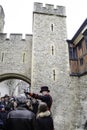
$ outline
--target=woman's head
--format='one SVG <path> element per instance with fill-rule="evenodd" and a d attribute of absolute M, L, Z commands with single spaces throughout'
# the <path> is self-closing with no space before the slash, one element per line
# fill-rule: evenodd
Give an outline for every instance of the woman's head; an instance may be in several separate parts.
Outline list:
<path fill-rule="evenodd" d="M 38 113 L 47 111 L 48 109 L 48 107 L 46 103 L 41 103 L 38 108 Z"/>

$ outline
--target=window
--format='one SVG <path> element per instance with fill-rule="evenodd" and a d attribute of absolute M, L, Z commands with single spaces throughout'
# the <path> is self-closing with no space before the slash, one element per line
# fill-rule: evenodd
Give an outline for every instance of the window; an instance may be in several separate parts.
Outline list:
<path fill-rule="evenodd" d="M 3 63 L 4 59 L 4 51 L 1 55 L 1 60 Z"/>
<path fill-rule="evenodd" d="M 53 69 L 53 79 L 55 82 L 55 75 L 56 77 L 55 70 L 55 69 Z"/>
<path fill-rule="evenodd" d="M 75 48 L 77 47 L 73 48 L 73 58 L 77 58 L 77 50 L 76 52 L 77 48 Z"/>
<path fill-rule="evenodd" d="M 78 48 L 79 50 L 82 49 L 82 45 L 84 38 L 82 38 L 78 44 Z"/>
<path fill-rule="evenodd" d="M 84 38 L 85 40 L 86 48 L 87 50 L 87 36 L 85 36 Z"/>
<path fill-rule="evenodd" d="M 79 51 L 82 47 L 82 45 L 81 41 L 78 45 L 78 46 Z"/>
<path fill-rule="evenodd" d="M 83 58 L 81 58 L 80 61 L 80 65 L 83 65 Z"/>
<path fill-rule="evenodd" d="M 54 55 L 54 46 L 52 44 L 52 55 Z"/>
<path fill-rule="evenodd" d="M 23 62 L 25 62 L 25 53 L 23 53 Z"/>
<path fill-rule="evenodd" d="M 69 57 L 72 58 L 73 58 L 73 48 L 71 46 L 69 49 Z"/>
<path fill-rule="evenodd" d="M 76 48 L 70 47 L 69 48 L 69 55 L 70 59 L 74 59 L 77 58 L 77 48 L 75 47 Z"/>
<path fill-rule="evenodd" d="M 53 24 L 51 24 L 51 31 L 53 31 Z"/>

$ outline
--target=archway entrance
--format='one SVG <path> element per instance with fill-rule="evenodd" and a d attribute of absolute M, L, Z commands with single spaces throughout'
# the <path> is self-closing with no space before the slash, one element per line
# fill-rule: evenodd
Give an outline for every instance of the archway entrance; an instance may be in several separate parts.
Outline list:
<path fill-rule="evenodd" d="M 0 96 L 5 96 L 3 95 L 7 94 L 11 96 L 16 96 L 21 94 L 21 95 L 25 93 L 23 93 L 25 88 L 26 89 L 28 90 L 26 91 L 30 91 L 31 85 L 31 83 L 30 78 L 29 80 L 26 76 L 18 74 L 12 73 L 6 73 L 8 74 L 4 74 L 0 75 Z"/>

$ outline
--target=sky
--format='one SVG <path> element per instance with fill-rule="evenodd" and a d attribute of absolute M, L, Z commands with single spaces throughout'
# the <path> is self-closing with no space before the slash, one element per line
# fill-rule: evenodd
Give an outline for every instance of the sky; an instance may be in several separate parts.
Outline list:
<path fill-rule="evenodd" d="M 0 0 L 0 6 L 1 4 L 3 8 L 5 13 L 5 20 L 4 33 L 17 33 L 28 34 L 32 34 L 32 18 L 33 8 L 34 2 L 39 2 L 44 4 L 42 5 L 49 4 L 53 4 L 54 6 L 55 9 L 57 5 L 61 6 L 65 6 L 66 10 L 66 17 L 67 15 L 66 19 L 67 33 L 67 39 L 72 39 L 72 38 L 75 34 L 84 21 L 87 17 L 87 7 L 86 3 L 87 0 Z"/>

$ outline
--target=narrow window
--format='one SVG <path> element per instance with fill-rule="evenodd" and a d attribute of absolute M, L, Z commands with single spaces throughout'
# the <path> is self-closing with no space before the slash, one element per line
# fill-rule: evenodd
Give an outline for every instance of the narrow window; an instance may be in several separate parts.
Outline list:
<path fill-rule="evenodd" d="M 83 58 L 81 58 L 80 61 L 80 65 L 83 65 Z"/>
<path fill-rule="evenodd" d="M 23 53 L 23 64 L 25 61 L 25 53 Z"/>
<path fill-rule="evenodd" d="M 75 47 L 76 48 L 70 47 L 69 50 L 69 55 L 70 59 L 74 59 L 77 58 L 77 48 Z"/>
<path fill-rule="evenodd" d="M 78 46 L 79 51 L 82 47 L 82 44 L 80 40 L 80 44 L 79 42 Z"/>
<path fill-rule="evenodd" d="M 53 31 L 53 24 L 51 24 L 51 31 Z"/>
<path fill-rule="evenodd" d="M 73 57 L 73 48 L 71 47 L 69 47 L 69 56 L 71 60 Z"/>
<path fill-rule="evenodd" d="M 55 68 L 53 71 L 53 79 L 55 82 L 55 76 L 56 76 L 55 72 Z"/>
<path fill-rule="evenodd" d="M 54 46 L 52 46 L 52 55 L 54 55 Z"/>
<path fill-rule="evenodd" d="M 87 41 L 86 43 L 86 50 L 87 48 Z"/>
<path fill-rule="evenodd" d="M 85 36 L 84 38 L 85 40 L 86 48 L 87 50 L 87 36 Z"/>
<path fill-rule="evenodd" d="M 3 63 L 4 59 L 4 53 L 2 53 L 1 60 Z"/>
<path fill-rule="evenodd" d="M 73 57 L 74 59 L 77 58 L 77 48 L 75 48 L 77 47 L 73 48 Z"/>

